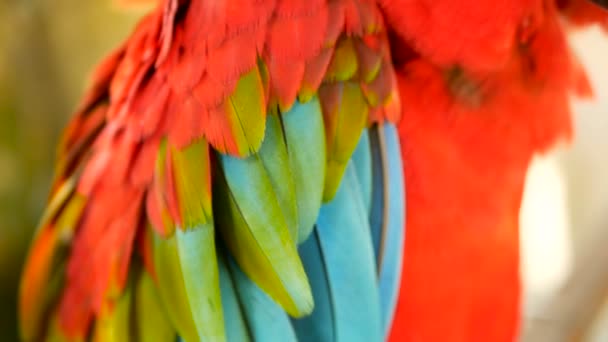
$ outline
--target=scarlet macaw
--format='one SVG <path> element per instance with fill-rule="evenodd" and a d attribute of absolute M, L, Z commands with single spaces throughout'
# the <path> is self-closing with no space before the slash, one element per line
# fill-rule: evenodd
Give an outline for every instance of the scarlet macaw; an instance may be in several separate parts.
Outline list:
<path fill-rule="evenodd" d="M 164 0 L 142 20 L 131 37 L 96 69 L 91 85 L 61 140 L 51 195 L 24 269 L 20 293 L 21 332 L 23 340 L 174 341 L 178 335 L 185 341 L 298 341 L 511 341 L 517 336 L 519 315 L 518 216 L 525 173 L 532 156 L 571 136 L 568 94 L 590 95 L 590 88 L 565 39 L 564 23 L 608 22 L 607 12 L 584 0 L 507 0 L 482 2 L 471 0 Z"/>

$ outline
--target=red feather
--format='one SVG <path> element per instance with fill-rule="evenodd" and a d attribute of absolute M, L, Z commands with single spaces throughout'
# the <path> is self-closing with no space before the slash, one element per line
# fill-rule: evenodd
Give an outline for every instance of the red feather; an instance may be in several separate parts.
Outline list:
<path fill-rule="evenodd" d="M 416 51 L 434 63 L 444 66 L 459 65 L 471 71 L 482 72 L 506 65 L 517 42 L 517 35 L 521 27 L 533 25 L 538 22 L 536 18 L 542 14 L 544 0 L 501 0 L 497 1 L 457 0 L 438 1 L 432 0 L 383 0 L 386 18 L 389 24 L 414 47 Z"/>
<path fill-rule="evenodd" d="M 537 27 L 527 41 L 510 48 L 506 64 L 497 64 L 491 73 L 479 75 L 475 62 L 454 76 L 454 71 L 421 58 L 406 63 L 398 72 L 400 94 L 403 105 L 403 116 L 399 126 L 407 187 L 407 231 L 400 298 L 390 341 L 436 341 L 454 339 L 473 341 L 507 341 L 515 339 L 518 333 L 520 317 L 519 240 L 518 218 L 526 171 L 533 155 L 547 150 L 558 142 L 571 139 L 572 130 L 568 99 L 580 81 L 580 69 L 567 47 L 555 8 L 546 6 Z M 442 329 L 436 329 L 438 316 Z"/>

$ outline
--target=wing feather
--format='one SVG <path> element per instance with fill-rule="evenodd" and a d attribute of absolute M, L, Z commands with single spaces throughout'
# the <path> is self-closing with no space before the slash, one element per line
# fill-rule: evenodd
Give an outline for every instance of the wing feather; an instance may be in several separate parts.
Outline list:
<path fill-rule="evenodd" d="M 308 314 L 313 306 L 307 279 L 295 248 L 310 235 L 322 204 L 333 198 L 363 130 L 368 125 L 386 120 L 391 105 L 390 98 L 396 92 L 386 33 L 379 8 L 372 0 L 257 1 L 241 0 L 166 0 L 141 21 L 130 38 L 100 66 L 94 75 L 94 81 L 62 141 L 51 201 L 27 265 L 22 284 L 21 309 L 23 319 L 22 333 L 25 340 L 35 339 L 46 331 L 53 331 L 69 340 L 88 337 L 97 321 L 105 320 L 130 287 L 128 279 L 135 260 L 143 261 L 173 327 L 186 340 L 224 336 L 219 291 L 227 286 L 223 266 L 218 270 L 214 231 L 217 226 L 239 268 L 260 288 L 292 315 Z M 42 284 L 64 268 L 60 290 L 47 296 Z M 246 187 L 263 185 L 263 192 L 253 192 Z M 61 191 L 68 182 L 73 187 L 66 196 Z M 251 265 L 268 265 L 263 273 Z M 206 301 L 213 303 L 213 309 L 204 309 Z M 61 255 L 63 262 L 55 265 L 56 255 Z M 155 236 L 147 240 L 138 237 L 148 234 Z M 257 254 L 258 262 L 247 261 Z M 183 285 L 169 286 L 168 281 Z"/>

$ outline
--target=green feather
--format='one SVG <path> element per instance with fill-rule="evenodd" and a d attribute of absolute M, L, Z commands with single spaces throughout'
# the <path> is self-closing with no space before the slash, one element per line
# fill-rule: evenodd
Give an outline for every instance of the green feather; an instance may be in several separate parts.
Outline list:
<path fill-rule="evenodd" d="M 242 272 L 237 264 L 232 260 L 228 260 L 227 265 L 230 272 L 240 299 L 240 303 L 243 310 L 243 314 L 246 319 L 253 341 L 275 341 L 286 342 L 297 341 L 296 336 L 286 312 Z M 237 340 L 240 342 L 244 340 Z"/>
<path fill-rule="evenodd" d="M 264 138 L 266 111 L 266 106 L 264 90 L 264 83 L 263 75 L 257 67 L 241 77 L 237 83 L 234 93 L 229 97 L 225 103 L 225 109 L 230 121 L 231 129 L 240 155 L 245 156 L 257 151 L 260 147 Z"/>
<path fill-rule="evenodd" d="M 178 241 L 180 262 L 183 274 L 185 287 L 190 305 L 191 312 L 201 340 L 206 341 L 220 341 L 225 340 L 224 324 L 219 285 L 219 277 L 216 256 L 213 223 L 186 231 L 176 230 L 176 236 Z"/>
<path fill-rule="evenodd" d="M 154 233 L 154 258 L 155 268 L 157 275 L 159 293 L 170 320 L 171 320 L 179 335 L 186 341 L 194 341 L 198 340 L 198 333 L 190 310 L 190 306 L 186 292 L 178 254 L 177 239 L 175 235 L 165 240 Z"/>
<path fill-rule="evenodd" d="M 357 145 L 361 135 L 362 131 L 366 125 L 369 109 L 359 84 L 352 82 L 345 82 L 331 86 L 336 87 L 328 91 L 326 96 L 336 96 L 334 108 L 323 108 L 326 126 L 327 144 L 327 168 L 325 182 L 325 187 L 323 199 L 327 201 L 331 200 L 335 194 L 339 186 L 348 162 Z"/>
<path fill-rule="evenodd" d="M 168 237 L 173 235 L 175 228 L 175 224 L 166 205 L 166 191 L 167 187 L 166 183 L 167 175 L 167 144 L 168 146 L 167 139 L 162 139 L 158 149 L 154 172 L 153 188 L 149 190 L 154 192 L 159 208 L 159 213 L 161 217 L 161 221 L 162 227 L 154 227 L 163 232 L 163 236 Z"/>
<path fill-rule="evenodd" d="M 338 43 L 334 51 L 334 54 L 325 75 L 325 80 L 330 82 L 343 81 L 347 81 L 354 77 L 358 69 L 358 61 L 353 40 L 350 38 L 343 38 Z"/>
<path fill-rule="evenodd" d="M 205 140 L 201 139 L 182 150 L 172 149 L 171 153 L 173 164 L 176 192 L 177 192 L 183 229 L 191 229 L 207 223 L 212 222 L 211 191 L 210 172 L 209 149 Z"/>
<path fill-rule="evenodd" d="M 296 203 L 296 186 L 295 188 L 293 173 L 290 167 L 290 160 L 285 142 L 286 142 L 278 115 L 272 115 L 267 118 L 267 126 L 265 139 L 258 155 L 261 162 L 275 191 L 276 197 L 285 219 L 293 240 L 297 242 L 298 226 L 298 215 Z"/>
<path fill-rule="evenodd" d="M 225 328 L 227 340 L 229 342 L 246 342 L 251 340 L 245 319 L 243 315 L 236 288 L 228 266 L 222 251 L 218 252 L 218 261 L 222 303 L 225 319 Z"/>
<path fill-rule="evenodd" d="M 296 227 L 290 227 L 288 222 L 298 222 L 285 218 L 290 213 L 285 213 L 279 203 L 279 193 L 283 191 L 294 191 L 288 188 L 279 191 L 275 188 L 287 184 L 283 179 L 271 180 L 278 175 L 289 173 L 288 169 L 276 173 L 266 167 L 263 161 L 275 158 L 285 158 L 276 168 L 289 165 L 287 158 L 271 140 L 265 141 L 258 153 L 242 159 L 226 155 L 219 155 L 220 170 L 214 174 L 214 200 L 218 229 L 231 253 L 242 269 L 252 280 L 292 316 L 301 316 L 312 312 L 313 302 L 309 284 L 295 246 L 294 234 Z M 274 119 L 269 118 L 268 130 L 279 130 L 275 134 L 280 135 L 280 125 L 276 125 Z M 274 154 L 274 156 L 262 156 L 265 154 Z"/>
<path fill-rule="evenodd" d="M 159 294 L 153 280 L 147 272 L 142 271 L 136 284 L 135 305 L 136 314 L 135 316 L 137 320 L 136 329 L 138 340 L 142 341 L 159 342 L 171 342 L 175 341 L 177 334 L 165 313 L 165 309 L 161 305 Z"/>
<path fill-rule="evenodd" d="M 187 341 L 220 341 L 225 340 L 224 326 L 219 284 L 219 279 L 215 248 L 215 234 L 211 201 L 211 191 L 209 149 L 205 140 L 200 140 L 181 150 L 172 148 L 170 152 L 182 224 L 168 240 L 157 239 L 155 245 L 155 261 L 161 295 L 179 333 Z"/>
<path fill-rule="evenodd" d="M 309 102 L 302 104 L 296 102 L 290 111 L 282 115 L 282 120 L 295 190 L 298 213 L 298 229 L 297 242 L 301 243 L 307 239 L 312 231 L 321 205 L 325 177 L 326 155 L 325 137 L 322 113 L 318 98 L 314 96 Z"/>
<path fill-rule="evenodd" d="M 213 225 L 207 224 L 187 231 L 177 229 L 175 234 L 169 239 L 163 239 L 155 235 L 154 257 L 161 297 L 170 317 L 180 336 L 188 342 L 193 341 L 225 341 L 224 326 L 219 287 L 219 280 L 215 249 L 215 243 Z"/>
<path fill-rule="evenodd" d="M 130 326 L 131 328 L 133 280 L 130 280 L 120 297 L 115 301 L 113 306 L 104 306 L 97 318 L 95 325 L 92 341 L 117 342 L 133 340 Z"/>
<path fill-rule="evenodd" d="M 54 315 L 50 320 L 49 326 L 44 339 L 45 342 L 71 342 L 65 335 L 59 325 L 57 315 Z M 28 339 L 24 341 L 29 341 Z"/>
<path fill-rule="evenodd" d="M 35 234 L 35 238 L 42 228 L 46 227 L 51 220 L 54 219 L 74 192 L 76 188 L 77 180 L 74 176 L 72 176 L 61 184 L 53 194 L 42 216 L 38 225 Z"/>

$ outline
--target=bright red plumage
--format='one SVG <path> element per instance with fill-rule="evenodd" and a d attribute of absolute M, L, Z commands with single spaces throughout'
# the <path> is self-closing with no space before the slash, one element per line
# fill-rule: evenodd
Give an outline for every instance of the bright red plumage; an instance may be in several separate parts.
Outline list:
<path fill-rule="evenodd" d="M 397 70 L 403 113 L 399 130 L 403 145 L 402 151 L 407 184 L 407 231 L 400 298 L 391 336 L 391 341 L 511 341 L 517 338 L 520 324 L 519 213 L 525 176 L 532 156 L 547 150 L 560 141 L 568 141 L 572 134 L 568 99 L 571 94 L 588 95 L 589 89 L 585 76 L 569 50 L 557 10 L 552 2 L 544 1 L 536 19 L 530 23 L 528 17 L 520 16 L 504 31 L 496 31 L 494 39 L 505 41 L 498 55 L 477 54 L 478 49 L 484 50 L 485 34 L 473 35 L 470 41 L 455 39 L 453 43 L 470 44 L 462 55 L 449 44 L 428 56 L 440 66 L 431 64 L 427 58 L 414 58 Z M 444 39 L 449 39 L 449 32 L 475 29 L 466 22 L 447 22 L 442 22 Z M 463 62 L 457 67 L 450 67 L 449 60 Z M 502 8 L 501 3 L 488 3 L 488 7 Z M 445 6 L 456 6 L 457 1 L 446 1 Z M 444 41 L 440 36 L 428 43 Z M 485 26 L 478 26 L 475 31 L 483 31 Z"/>
<path fill-rule="evenodd" d="M 533 29 L 542 18 L 543 0 L 489 1 L 477 1 L 473 0 L 457 1 L 408 0 L 385 0 L 388 21 L 395 31 L 410 42 L 414 49 L 433 63 L 444 66 L 460 65 L 473 72 L 489 72 L 506 64 L 516 41 L 515 37 L 530 25 Z"/>

